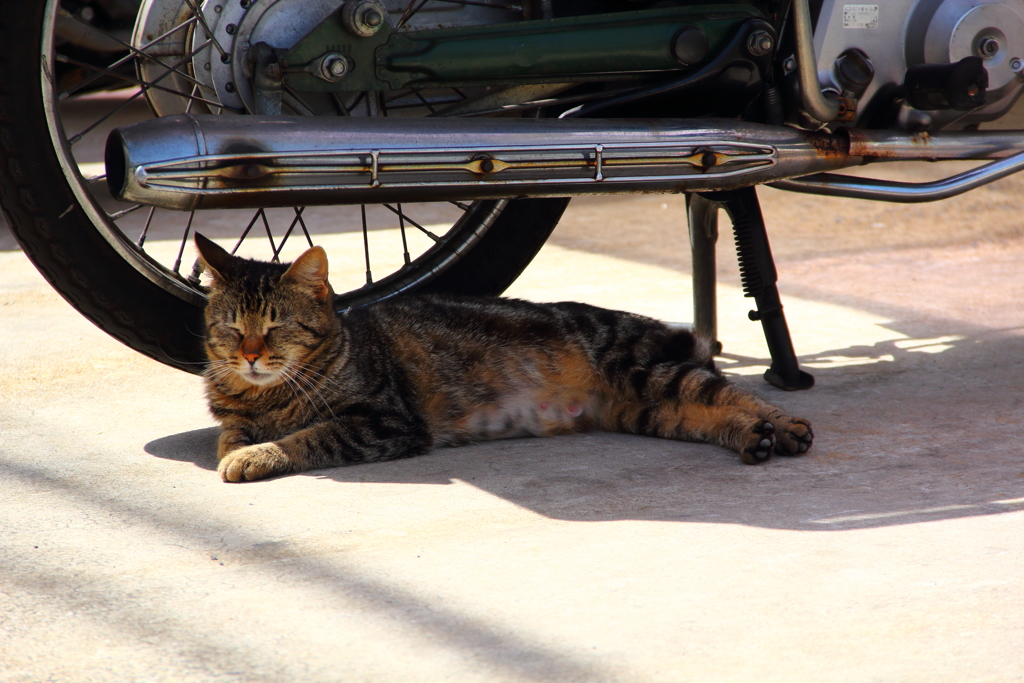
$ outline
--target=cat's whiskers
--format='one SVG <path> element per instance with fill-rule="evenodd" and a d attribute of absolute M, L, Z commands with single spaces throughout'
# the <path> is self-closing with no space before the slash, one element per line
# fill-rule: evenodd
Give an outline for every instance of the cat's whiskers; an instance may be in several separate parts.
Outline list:
<path fill-rule="evenodd" d="M 303 376 L 297 372 L 290 374 L 283 373 L 282 375 L 289 387 L 294 386 L 300 390 L 306 397 L 310 406 L 316 413 L 319 417 L 323 418 L 323 416 L 309 392 L 312 391 L 315 396 L 320 399 L 324 406 L 334 419 L 338 419 L 337 418 L 323 394 L 308 378 Z"/>
<path fill-rule="evenodd" d="M 211 362 L 201 375 L 215 381 L 220 381 L 228 377 L 234 372 L 229 361 L 220 361 L 216 362 Z"/>
<path fill-rule="evenodd" d="M 318 375 L 322 383 L 333 383 L 330 379 L 308 367 L 294 369 L 292 376 L 294 381 L 303 383 L 306 388 L 317 396 L 332 415 L 334 415 L 333 411 L 330 406 L 330 404 L 321 388 L 308 374 L 313 374 Z"/>
<path fill-rule="evenodd" d="M 344 390 L 345 388 L 343 384 L 319 371 L 313 365 L 297 360 L 292 360 L 290 364 L 299 367 L 303 373 L 311 375 L 324 384 L 329 385 L 338 389 Z"/>

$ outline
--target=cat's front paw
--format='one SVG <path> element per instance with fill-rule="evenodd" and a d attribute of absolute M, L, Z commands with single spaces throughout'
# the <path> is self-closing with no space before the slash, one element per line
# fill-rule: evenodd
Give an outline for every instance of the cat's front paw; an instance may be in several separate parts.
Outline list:
<path fill-rule="evenodd" d="M 219 464 L 218 471 L 224 482 L 230 482 L 253 481 L 287 473 L 293 471 L 293 466 L 282 449 L 274 443 L 265 443 L 238 448 L 226 454 Z"/>
<path fill-rule="evenodd" d="M 760 422 L 752 429 L 752 433 L 740 453 L 743 462 L 752 465 L 762 463 L 770 458 L 777 444 L 775 429 L 771 422 Z"/>
<path fill-rule="evenodd" d="M 809 421 L 799 418 L 789 418 L 788 422 L 776 430 L 779 454 L 791 456 L 801 455 L 809 450 L 813 443 L 813 432 Z"/>

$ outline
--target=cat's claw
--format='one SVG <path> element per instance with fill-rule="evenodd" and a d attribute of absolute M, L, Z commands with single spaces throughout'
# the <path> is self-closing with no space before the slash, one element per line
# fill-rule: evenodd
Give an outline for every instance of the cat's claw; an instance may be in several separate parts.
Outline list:
<path fill-rule="evenodd" d="M 790 418 L 789 423 L 778 432 L 778 454 L 792 456 L 801 455 L 807 452 L 813 444 L 814 435 L 809 421 L 799 418 Z"/>
<path fill-rule="evenodd" d="M 775 433 L 775 429 L 772 423 L 768 422 L 764 422 L 753 430 L 756 441 L 750 446 L 744 449 L 741 453 L 741 457 L 744 463 L 752 465 L 762 463 L 770 458 L 777 444 Z"/>

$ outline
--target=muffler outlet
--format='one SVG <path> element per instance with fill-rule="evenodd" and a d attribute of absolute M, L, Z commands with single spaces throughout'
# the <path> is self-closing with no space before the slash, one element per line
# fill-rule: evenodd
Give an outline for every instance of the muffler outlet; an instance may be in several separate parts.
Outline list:
<path fill-rule="evenodd" d="M 728 120 L 417 118 L 198 116 L 185 114 L 154 119 L 119 128 L 111 133 L 106 146 L 107 183 L 113 196 L 121 200 L 179 210 L 511 198 L 525 196 L 561 196 L 730 189 L 851 166 L 861 159 L 833 151 L 841 146 L 824 144 L 827 134 Z"/>

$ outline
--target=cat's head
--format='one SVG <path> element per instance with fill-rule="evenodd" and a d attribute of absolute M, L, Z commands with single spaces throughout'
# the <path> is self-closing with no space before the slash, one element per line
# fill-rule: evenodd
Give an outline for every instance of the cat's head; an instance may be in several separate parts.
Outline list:
<path fill-rule="evenodd" d="M 202 235 L 196 234 L 195 243 L 212 282 L 205 314 L 207 327 L 206 348 L 209 363 L 207 375 L 218 380 L 231 379 L 250 385 L 273 386 L 289 380 L 319 355 L 337 334 L 339 322 L 333 308 L 333 292 L 328 281 L 328 266 L 325 251 L 319 247 L 309 249 L 290 264 L 269 263 L 234 256 Z"/>

